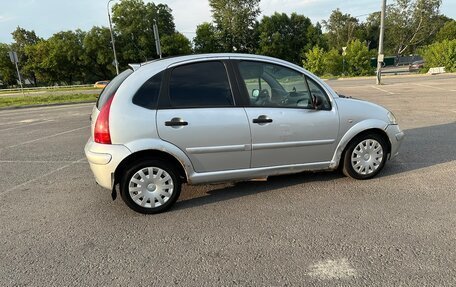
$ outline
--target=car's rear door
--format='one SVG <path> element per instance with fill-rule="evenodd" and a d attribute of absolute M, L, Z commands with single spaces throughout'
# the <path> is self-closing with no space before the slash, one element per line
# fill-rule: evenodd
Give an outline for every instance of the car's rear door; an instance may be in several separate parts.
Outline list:
<path fill-rule="evenodd" d="M 246 108 L 252 136 L 252 168 L 296 164 L 308 164 L 315 167 L 323 167 L 328 166 L 334 152 L 339 128 L 339 120 L 336 109 L 331 103 L 323 88 L 300 72 L 281 65 L 251 61 L 237 61 L 235 65 L 238 69 L 238 75 L 241 88 L 247 99 Z M 312 104 L 311 95 L 318 97 L 320 104 L 316 109 Z"/>
<path fill-rule="evenodd" d="M 237 88 L 233 90 L 228 73 L 227 65 L 224 61 L 210 60 L 211 61 L 194 62 L 175 66 L 168 69 L 165 78 L 165 88 L 160 95 L 159 106 L 157 113 L 157 128 L 160 138 L 175 145 L 188 155 L 196 172 L 205 172 L 249 168 L 251 155 L 250 146 L 251 140 L 248 120 L 243 107 L 236 107 L 235 101 Z"/>

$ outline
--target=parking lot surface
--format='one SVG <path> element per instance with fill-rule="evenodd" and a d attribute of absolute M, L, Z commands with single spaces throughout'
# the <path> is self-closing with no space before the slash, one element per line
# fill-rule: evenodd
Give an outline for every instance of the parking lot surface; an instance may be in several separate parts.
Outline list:
<path fill-rule="evenodd" d="M 394 112 L 406 136 L 398 157 L 388 162 L 383 172 L 372 180 L 358 181 L 344 177 L 336 172 L 305 173 L 270 178 L 265 182 L 247 182 L 183 187 L 181 197 L 172 210 L 166 213 L 146 216 L 133 212 L 119 199 L 112 202 L 109 191 L 97 186 L 83 153 L 83 147 L 89 135 L 89 115 L 93 105 L 87 104 L 0 111 L 0 286 L 248 286 L 456 286 L 456 75 L 384 77 L 384 85 L 377 86 L 374 79 L 329 80 L 328 84 L 340 93 L 381 104 Z"/>

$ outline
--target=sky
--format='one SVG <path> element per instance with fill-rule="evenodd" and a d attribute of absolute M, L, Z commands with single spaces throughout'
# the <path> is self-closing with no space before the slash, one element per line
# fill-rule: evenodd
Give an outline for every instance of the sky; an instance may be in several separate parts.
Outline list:
<path fill-rule="evenodd" d="M 34 30 L 39 37 L 48 38 L 56 32 L 79 29 L 86 31 L 90 30 L 93 26 L 108 26 L 107 9 L 107 0 L 0 0 L 0 43 L 12 43 L 11 33 L 19 26 L 28 30 Z M 380 10 L 381 0 L 261 0 L 260 7 L 262 13 L 260 17 L 270 15 L 277 11 L 289 14 L 293 12 L 307 16 L 315 23 L 328 18 L 332 10 L 340 8 L 343 13 L 348 13 L 354 16 L 359 16 L 360 20 L 364 20 L 367 14 Z M 172 9 L 177 30 L 190 39 L 195 36 L 196 25 L 211 21 L 211 11 L 207 0 L 157 0 L 152 2 L 166 4 Z M 441 13 L 456 20 L 456 0 L 442 0 Z M 393 0 L 388 0 L 387 2 L 392 4 Z"/>

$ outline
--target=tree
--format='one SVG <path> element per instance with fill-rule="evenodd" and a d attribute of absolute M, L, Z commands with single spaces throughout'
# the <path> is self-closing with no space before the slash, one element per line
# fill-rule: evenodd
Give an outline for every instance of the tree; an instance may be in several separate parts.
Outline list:
<path fill-rule="evenodd" d="M 49 57 L 51 53 L 51 49 L 48 40 L 43 40 L 34 45 L 30 45 L 25 47 L 25 53 L 29 59 L 26 64 L 27 69 L 33 70 L 36 76 L 37 82 L 52 84 L 58 81 L 59 77 L 57 76 L 58 72 L 54 61 Z"/>
<path fill-rule="evenodd" d="M 154 21 L 156 19 L 161 39 L 167 35 L 171 35 L 175 33 L 175 26 L 173 17 L 171 13 L 173 11 L 165 4 L 144 3 L 143 0 L 124 0 L 113 6 L 112 20 L 115 26 L 117 48 L 120 52 L 120 59 L 125 64 L 135 62 L 143 62 L 158 57 L 155 48 L 155 40 L 153 32 L 153 27 Z"/>
<path fill-rule="evenodd" d="M 423 57 L 425 61 L 425 66 L 430 68 L 433 67 L 445 67 L 446 72 L 456 72 L 456 39 L 451 40 L 444 40 L 441 42 L 437 42 L 430 45 L 420 50 L 420 53 Z"/>
<path fill-rule="evenodd" d="M 28 69 L 27 63 L 29 59 L 25 53 L 25 49 L 27 46 L 34 45 L 42 40 L 37 36 L 33 30 L 29 31 L 18 26 L 15 31 L 11 33 L 14 41 L 11 45 L 11 49 L 17 52 L 19 62 L 19 66 L 21 74 L 25 78 L 31 79 L 36 87 L 36 76 L 33 70 Z"/>
<path fill-rule="evenodd" d="M 49 84 L 64 82 L 71 85 L 75 81 L 83 79 L 84 62 L 83 61 L 83 40 L 86 33 L 80 30 L 75 31 L 69 31 L 59 32 L 55 34 L 47 40 L 40 41 L 34 45 L 26 46 L 26 54 L 30 60 L 27 63 L 27 68 L 35 72 L 38 79 Z"/>
<path fill-rule="evenodd" d="M 220 41 L 223 51 L 228 52 L 247 52 L 254 53 L 256 46 L 256 33 L 255 29 L 257 25 L 256 18 L 260 13 L 259 4 L 260 0 L 209 0 L 213 18 L 220 36 Z"/>
<path fill-rule="evenodd" d="M 388 7 L 386 15 L 386 20 L 385 45 L 388 50 L 398 56 L 406 52 L 413 53 L 417 47 L 425 45 L 431 41 L 433 36 L 441 26 L 440 22 L 439 11 L 442 0 L 396 0 L 396 2 Z"/>
<path fill-rule="evenodd" d="M 347 46 L 345 60 L 346 58 L 346 70 L 349 75 L 353 76 L 370 75 L 373 73 L 373 69 L 370 64 L 370 59 L 373 55 L 373 53 L 369 51 L 367 46 L 359 40 L 357 39 L 350 42 Z"/>
<path fill-rule="evenodd" d="M 333 75 L 334 76 L 341 75 L 343 71 L 343 57 L 339 51 L 339 50 L 333 48 L 325 54 L 324 61 L 325 70 L 325 74 Z"/>
<path fill-rule="evenodd" d="M 191 54 L 192 50 L 190 41 L 182 34 L 180 33 L 175 33 L 171 35 L 166 35 L 161 38 L 162 47 L 162 51 L 163 55 L 167 56 L 184 55 Z"/>
<path fill-rule="evenodd" d="M 222 48 L 219 41 L 219 37 L 218 32 L 214 26 L 210 23 L 205 22 L 197 26 L 195 39 L 193 39 L 194 47 L 194 51 L 197 53 L 212 53 L 221 52 Z"/>
<path fill-rule="evenodd" d="M 357 35 L 359 39 L 363 42 L 365 42 L 369 49 L 369 50 L 373 49 L 377 49 L 379 45 L 380 23 L 380 12 L 374 12 L 367 17 L 366 21 L 360 24 Z"/>
<path fill-rule="evenodd" d="M 332 48 L 340 49 L 343 47 L 348 45 L 348 43 L 356 38 L 356 33 L 359 28 L 359 24 L 357 19 L 353 17 L 349 14 L 344 14 L 338 9 L 333 10 L 328 20 L 322 22 L 327 31 L 327 38 L 329 47 Z"/>
<path fill-rule="evenodd" d="M 8 54 L 11 50 L 10 46 L 4 43 L 0 43 L 0 81 L 2 81 L 4 85 L 13 85 L 17 84 L 16 77 L 16 70 L 14 64 L 11 62 Z"/>
<path fill-rule="evenodd" d="M 445 40 L 452 40 L 456 39 L 456 21 L 454 20 L 453 20 L 445 23 L 443 27 L 439 30 L 434 41 L 441 42 Z"/>
<path fill-rule="evenodd" d="M 326 69 L 324 61 L 325 55 L 325 51 L 321 48 L 317 46 L 314 47 L 314 48 L 305 52 L 305 59 L 303 62 L 304 68 L 315 74 L 320 76 L 324 74 L 326 70 Z"/>
<path fill-rule="evenodd" d="M 280 14 L 276 12 L 271 16 L 264 16 L 261 21 L 258 27 L 259 37 L 259 46 L 257 50 L 258 53 L 276 57 L 298 64 L 302 63 L 301 57 L 302 51 L 306 51 L 316 45 L 321 37 L 321 32 L 317 28 L 313 26 L 309 18 L 295 13 L 292 13 L 290 17 L 284 13 Z"/>
<path fill-rule="evenodd" d="M 82 57 L 84 68 L 84 78 L 88 81 L 93 82 L 102 79 L 111 79 L 115 73 L 115 66 L 112 64 L 114 60 L 111 44 L 110 32 L 108 28 L 95 26 L 86 34 L 83 40 L 83 53 Z"/>

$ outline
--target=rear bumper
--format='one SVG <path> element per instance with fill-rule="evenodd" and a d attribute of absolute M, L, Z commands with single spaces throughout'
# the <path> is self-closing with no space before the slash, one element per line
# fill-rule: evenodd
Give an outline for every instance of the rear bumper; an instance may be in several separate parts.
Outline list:
<path fill-rule="evenodd" d="M 95 177 L 97 183 L 101 186 L 108 189 L 112 189 L 114 177 L 114 173 L 117 167 L 121 161 L 131 154 L 131 152 L 128 148 L 123 145 L 111 145 L 95 143 L 91 137 L 86 144 L 84 149 L 86 157 L 89 163 L 91 169 Z"/>
<path fill-rule="evenodd" d="M 398 155 L 398 151 L 400 147 L 405 136 L 404 132 L 402 131 L 398 125 L 389 125 L 386 130 L 386 132 L 389 138 L 389 140 L 391 144 L 391 148 L 390 159 L 391 159 Z"/>

